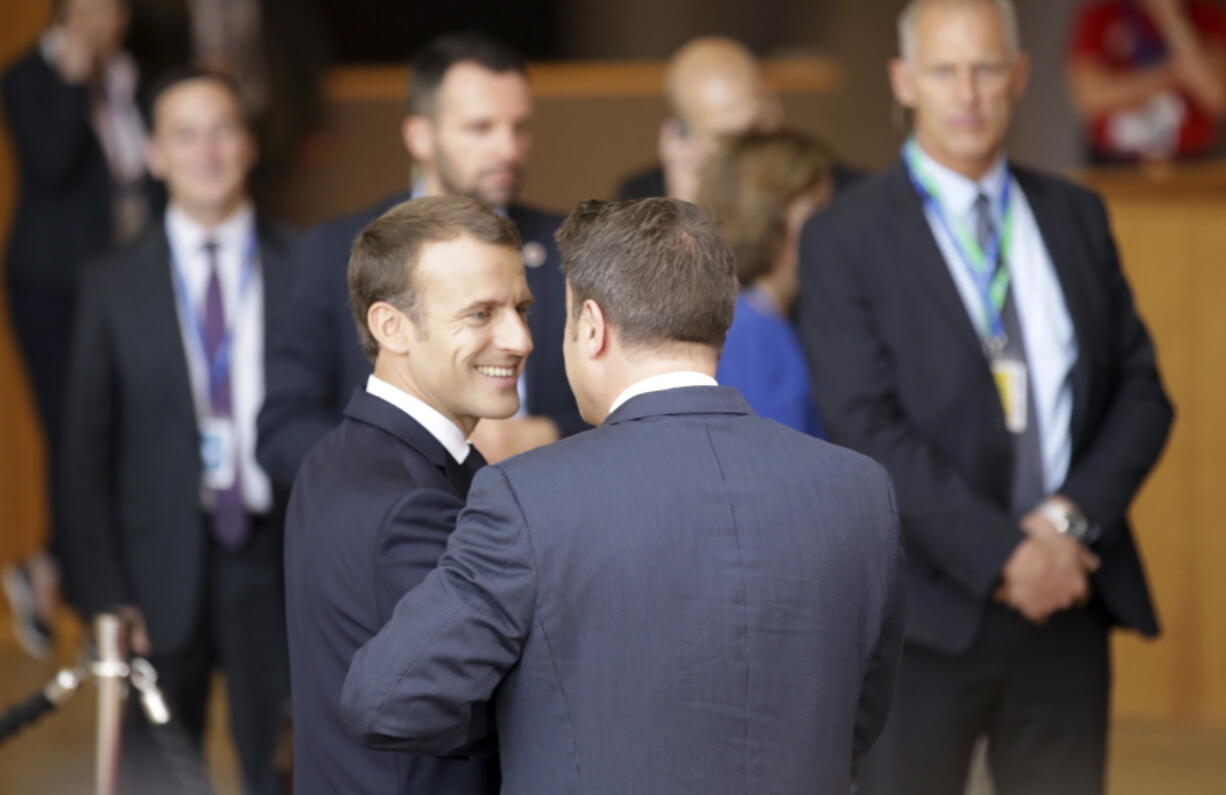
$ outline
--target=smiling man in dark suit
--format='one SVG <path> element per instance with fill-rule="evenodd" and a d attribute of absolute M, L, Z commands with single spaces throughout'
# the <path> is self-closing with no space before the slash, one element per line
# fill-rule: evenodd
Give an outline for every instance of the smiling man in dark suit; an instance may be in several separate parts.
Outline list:
<path fill-rule="evenodd" d="M 254 459 L 256 416 L 264 388 L 263 346 L 291 280 L 292 238 L 257 216 L 244 186 L 256 153 L 231 80 L 202 72 L 187 72 L 168 78 L 154 97 L 149 161 L 151 172 L 167 184 L 168 211 L 139 241 L 89 271 L 83 283 L 65 407 L 65 498 L 70 570 L 83 614 L 116 610 L 131 623 L 131 649 L 153 661 L 172 713 L 200 744 L 213 667 L 226 673 L 231 727 L 246 793 L 275 793 L 280 789 L 271 763 L 288 690 L 281 571 L 281 527 L 273 515 L 269 480 Z M 170 792 L 176 787 L 160 768 L 139 708 L 131 713 L 133 762 L 124 769 L 140 778 L 135 791 Z"/>
<path fill-rule="evenodd" d="M 301 461 L 311 446 L 339 421 L 347 398 L 370 372 L 370 364 L 361 352 L 346 301 L 345 270 L 351 243 L 361 229 L 392 206 L 412 196 L 466 195 L 509 217 L 521 235 L 528 281 L 536 302 L 529 322 L 537 348 L 521 379 L 522 413 L 513 419 L 482 423 L 473 441 L 492 459 L 503 458 L 584 428 L 566 383 L 561 356 L 561 330 L 564 324 L 564 292 L 553 235 L 562 218 L 515 202 L 529 152 L 533 102 L 524 64 L 513 51 L 479 34 L 441 37 L 421 51 L 414 60 L 409 108 L 400 133 L 418 171 L 412 192 L 395 195 L 362 212 L 321 225 L 309 235 L 304 247 L 300 278 L 288 300 L 293 308 L 272 342 L 269 361 L 269 393 L 260 420 L 260 460 L 279 484 L 288 488 Z"/>
<path fill-rule="evenodd" d="M 1159 630 L 1127 518 L 1129 504 L 1160 454 L 1172 420 L 1150 339 L 1137 315 L 1100 199 L 1085 189 L 1008 163 L 1003 145 L 1014 105 L 1026 85 L 1027 61 L 1019 49 L 1015 13 L 1009 0 L 914 0 L 900 17 L 900 57 L 890 65 L 895 97 L 914 113 L 914 132 L 897 164 L 809 223 L 801 239 L 801 330 L 810 355 L 815 394 L 832 440 L 876 458 L 894 477 L 907 550 L 908 624 L 897 698 L 886 731 L 860 772 L 860 793 L 962 793 L 974 741 L 987 736 L 990 764 L 998 793 L 1093 793 L 1102 791 L 1110 677 L 1108 628 L 1116 623 L 1152 636 Z"/>
<path fill-rule="evenodd" d="M 480 418 L 509 418 L 520 406 L 516 383 L 533 345 L 524 319 L 531 301 L 514 224 L 472 200 L 459 197 L 428 197 L 398 205 L 363 230 L 355 243 L 348 270 L 351 304 L 363 350 L 375 366 L 364 387 L 354 390 L 342 422 L 309 453 L 294 484 L 286 530 L 286 575 L 295 736 L 295 788 L 299 793 L 420 792 L 441 795 L 485 795 L 498 789 L 497 758 L 441 759 L 369 750 L 345 733 L 339 709 L 340 688 L 354 652 L 386 623 L 397 601 L 432 569 L 444 549 L 472 477 L 485 461 L 466 441 Z M 485 727 L 478 725 L 473 740 L 481 740 Z"/>
<path fill-rule="evenodd" d="M 736 390 L 717 386 L 713 376 L 737 293 L 732 254 L 697 207 L 673 199 L 650 199 L 636 202 L 581 204 L 559 231 L 568 286 L 567 372 L 585 419 L 600 427 L 481 470 L 438 567 L 399 603 L 388 625 L 355 656 L 342 699 L 352 730 L 374 746 L 445 754 L 466 746 L 493 700 L 505 793 L 847 793 L 852 762 L 872 744 L 888 708 L 902 629 L 898 525 L 885 472 L 868 459 L 757 417 Z"/>

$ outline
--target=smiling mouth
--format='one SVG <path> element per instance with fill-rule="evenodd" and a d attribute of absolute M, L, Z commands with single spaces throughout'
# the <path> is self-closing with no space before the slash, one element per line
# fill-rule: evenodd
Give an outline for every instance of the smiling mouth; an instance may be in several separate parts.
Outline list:
<path fill-rule="evenodd" d="M 512 367 L 477 366 L 478 371 L 487 376 L 497 378 L 511 378 L 516 376 L 516 368 Z"/>

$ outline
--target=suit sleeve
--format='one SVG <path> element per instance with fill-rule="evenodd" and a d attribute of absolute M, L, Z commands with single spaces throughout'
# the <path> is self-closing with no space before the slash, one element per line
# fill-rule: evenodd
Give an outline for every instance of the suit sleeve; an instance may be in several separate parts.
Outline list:
<path fill-rule="evenodd" d="M 84 617 L 133 601 L 120 558 L 116 524 L 116 439 L 118 432 L 116 355 L 105 308 L 103 271 L 86 275 L 80 294 L 67 382 L 63 435 L 63 504 L 70 589 Z"/>
<path fill-rule="evenodd" d="M 1093 437 L 1072 465 L 1060 492 L 1075 502 L 1084 513 L 1107 533 L 1099 542 L 1108 547 L 1118 533 L 1130 503 L 1159 456 L 1167 439 L 1174 413 L 1159 378 L 1154 346 L 1136 311 L 1131 291 L 1121 270 L 1118 253 L 1103 204 L 1096 196 L 1089 207 L 1090 217 L 1083 222 L 1093 233 L 1100 269 L 1097 275 L 1105 285 L 1109 304 L 1109 325 L 1105 330 L 1113 361 L 1108 365 L 1116 376 Z"/>
<path fill-rule="evenodd" d="M 463 504 L 460 498 L 443 490 L 422 488 L 410 490 L 391 510 L 380 527 L 375 572 L 379 622 L 384 625 L 390 618 L 397 603 L 412 588 L 419 584 L 436 566 L 447 545 L 447 540 L 454 529 Z"/>
<path fill-rule="evenodd" d="M 986 598 L 999 579 L 1001 569 L 1023 537 L 1019 529 L 991 499 L 975 490 L 909 423 L 900 395 L 893 359 L 896 354 L 884 338 L 863 265 L 854 255 L 831 211 L 814 217 L 805 227 L 801 250 L 801 337 L 809 358 L 814 394 L 830 440 L 863 453 L 884 465 L 894 481 L 908 555 L 926 560 L 979 599 Z"/>
<path fill-rule="evenodd" d="M 61 185 L 72 182 L 79 175 L 82 159 L 87 157 L 94 139 L 88 114 L 89 104 L 84 86 L 65 83 L 36 51 L 5 75 L 3 86 L 5 109 L 23 176 L 29 182 L 47 186 Z"/>
<path fill-rule="evenodd" d="M 347 395 L 336 394 L 343 362 L 335 329 L 335 314 L 344 307 L 335 306 L 338 292 L 333 282 L 337 267 L 330 255 L 336 247 L 328 245 L 322 230 L 315 230 L 298 247 L 299 264 L 294 270 L 295 278 L 275 326 L 271 331 L 266 360 L 266 395 L 258 420 L 257 457 L 262 467 L 279 486 L 288 489 L 310 448 L 339 422 Z"/>
<path fill-rule="evenodd" d="M 355 654 L 341 694 L 342 710 L 350 732 L 372 747 L 445 756 L 468 747 L 479 733 L 483 713 L 497 685 L 517 661 L 531 625 L 536 589 L 533 553 L 523 516 L 506 477 L 493 465 L 478 473 L 457 527 L 437 568 L 399 602 L 389 623 Z"/>
<path fill-rule="evenodd" d="M 888 515 L 881 519 L 887 530 L 883 535 L 888 541 L 885 572 L 885 601 L 877 639 L 872 651 L 858 700 L 853 747 L 853 763 L 858 762 L 872 747 L 883 729 L 892 701 L 904 637 L 904 612 L 903 551 L 901 543 L 901 531 L 892 488 L 887 482 L 884 489 L 889 507 Z"/>

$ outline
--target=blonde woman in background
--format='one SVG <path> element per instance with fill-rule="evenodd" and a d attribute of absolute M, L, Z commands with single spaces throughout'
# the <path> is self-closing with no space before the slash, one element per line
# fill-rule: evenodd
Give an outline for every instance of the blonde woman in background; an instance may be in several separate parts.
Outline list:
<path fill-rule="evenodd" d="M 814 404 L 806 361 L 790 314 L 798 292 L 797 248 L 800 230 L 806 218 L 829 202 L 832 189 L 830 151 L 816 140 L 797 132 L 752 132 L 731 140 L 707 167 L 701 186 L 700 203 L 715 216 L 721 234 L 734 251 L 741 290 L 716 376 L 719 383 L 739 389 L 758 414 L 819 438 L 824 432 Z"/>

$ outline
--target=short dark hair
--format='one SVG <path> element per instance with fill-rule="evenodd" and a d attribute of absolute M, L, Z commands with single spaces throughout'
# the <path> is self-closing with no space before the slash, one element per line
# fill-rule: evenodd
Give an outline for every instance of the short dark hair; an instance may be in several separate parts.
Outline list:
<path fill-rule="evenodd" d="M 494 73 L 516 72 L 527 76 L 526 66 L 522 58 L 515 50 L 483 33 L 477 32 L 466 32 L 441 36 L 431 41 L 416 54 L 411 65 L 410 86 L 408 101 L 408 113 L 412 115 L 430 116 L 435 112 L 438 92 L 447 72 L 456 64 L 465 61 L 474 63 Z"/>
<path fill-rule="evenodd" d="M 170 70 L 156 81 L 148 94 L 146 116 L 151 126 L 155 128 L 157 120 L 155 113 L 162 98 L 171 91 L 184 83 L 199 80 L 211 81 L 219 85 L 232 95 L 244 127 L 250 129 L 251 125 L 243 104 L 239 86 L 236 80 L 228 74 L 200 67 L 185 67 Z"/>
<path fill-rule="evenodd" d="M 348 280 L 350 303 L 364 353 L 373 363 L 380 347 L 367 326 L 367 315 L 371 306 L 379 302 L 389 303 L 408 315 L 419 328 L 423 315 L 420 297 L 414 285 L 413 272 L 424 248 L 428 243 L 452 241 L 465 234 L 485 243 L 519 249 L 520 237 L 512 222 L 469 197 L 446 196 L 412 199 L 396 205 L 363 229 L 353 243 L 348 266 Z"/>
<path fill-rule="evenodd" d="M 633 346 L 671 343 L 699 343 L 721 350 L 733 316 L 737 290 L 733 253 L 718 235 L 709 216 L 694 205 L 677 199 L 656 198 L 619 202 L 585 201 L 568 216 L 556 235 L 562 255 L 562 268 L 571 290 L 573 315 L 578 316 L 583 301 L 590 299 L 597 303 L 626 344 Z"/>

